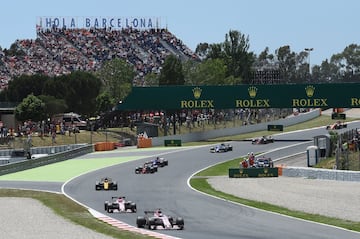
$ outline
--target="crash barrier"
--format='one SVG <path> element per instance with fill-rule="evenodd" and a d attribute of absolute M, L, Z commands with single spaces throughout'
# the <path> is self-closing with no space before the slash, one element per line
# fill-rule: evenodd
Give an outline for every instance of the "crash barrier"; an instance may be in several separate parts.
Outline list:
<path fill-rule="evenodd" d="M 270 131 L 283 131 L 284 126 L 282 125 L 278 125 L 271 124 L 267 125 L 267 130 Z"/>
<path fill-rule="evenodd" d="M 286 166 L 282 164 L 277 166 L 278 170 L 278 176 L 282 176 L 283 174 L 283 168 Z"/>
<path fill-rule="evenodd" d="M 85 146 L 87 144 L 71 144 L 69 145 L 50 146 L 42 147 L 31 147 L 30 150 L 31 154 L 52 154 L 66 151 L 71 150 Z M 23 157 L 24 155 L 24 150 L 22 149 L 3 149 L 5 150 L 0 150 L 0 157 Z"/>
<path fill-rule="evenodd" d="M 82 145 L 82 146 L 65 151 L 57 153 L 46 155 L 48 156 L 41 157 L 36 159 L 24 160 L 15 163 L 11 163 L 4 165 L 0 165 L 0 175 L 3 175 L 29 169 L 54 163 L 60 162 L 93 152 L 94 148 L 92 144 L 88 144 L 86 145 Z"/>
<path fill-rule="evenodd" d="M 247 125 L 239 127 L 225 128 L 199 132 L 190 133 L 178 135 L 182 142 L 190 142 L 206 140 L 216 138 L 235 135 L 254 132 L 255 131 L 262 131 L 267 129 L 268 122 L 266 123 L 262 123 L 251 125 Z M 276 120 L 271 122 L 273 124 L 283 125 L 284 127 L 304 122 L 313 119 L 321 115 L 321 110 L 316 109 L 305 113 L 302 113 L 297 116 Z M 164 144 L 164 140 L 171 140 L 175 135 L 170 135 L 162 137 L 152 137 L 152 146 L 161 146 Z"/>
<path fill-rule="evenodd" d="M 310 168 L 305 167 L 282 167 L 282 174 L 283 176 L 292 177 L 298 177 L 314 179 L 334 180 L 343 181 L 355 181 L 360 182 L 360 171 L 337 170 L 333 169 Z"/>
<path fill-rule="evenodd" d="M 94 147 L 95 151 L 103 151 L 114 150 L 116 147 L 116 143 L 114 142 L 98 142 L 96 143 L 95 143 Z"/>
<path fill-rule="evenodd" d="M 8 159 L 0 159 L 0 165 L 10 164 L 8 163 L 10 163 L 10 160 Z"/>
<path fill-rule="evenodd" d="M 137 148 L 145 148 L 152 147 L 152 138 L 138 138 L 137 143 Z"/>
<path fill-rule="evenodd" d="M 173 139 L 169 140 L 164 140 L 164 146 L 181 146 L 182 144 L 180 139 Z"/>
<path fill-rule="evenodd" d="M 263 167 L 265 168 L 229 168 L 229 178 L 240 178 L 259 177 L 278 177 L 278 169 L 277 167 L 271 168 Z"/>

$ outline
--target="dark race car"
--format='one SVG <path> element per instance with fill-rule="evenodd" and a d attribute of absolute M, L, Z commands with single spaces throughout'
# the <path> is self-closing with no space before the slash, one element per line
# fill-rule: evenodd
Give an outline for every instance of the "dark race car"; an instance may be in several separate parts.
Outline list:
<path fill-rule="evenodd" d="M 136 222 L 138 228 L 144 228 L 152 230 L 161 229 L 174 229 L 183 230 L 184 228 L 184 221 L 182 217 L 176 217 L 164 215 L 161 210 L 162 209 L 156 209 L 158 210 L 150 211 L 145 211 L 145 215 L 143 216 L 138 216 Z"/>
<path fill-rule="evenodd" d="M 152 174 L 158 171 L 158 166 L 154 164 L 150 161 L 145 163 L 141 166 L 136 167 L 135 170 L 135 174 Z"/>
<path fill-rule="evenodd" d="M 255 159 L 255 167 L 260 168 L 273 168 L 274 166 L 274 164 L 271 158 L 269 157 L 262 156 Z"/>
<path fill-rule="evenodd" d="M 112 180 L 111 178 L 105 177 L 106 178 L 102 178 L 100 181 L 96 181 L 95 185 L 95 189 L 98 190 L 117 190 L 118 188 L 117 182 Z"/>
<path fill-rule="evenodd" d="M 326 126 L 326 129 L 329 130 L 335 130 L 345 128 L 347 128 L 347 124 L 340 121 L 337 121 L 336 123 Z"/>
<path fill-rule="evenodd" d="M 230 144 L 221 143 L 220 145 L 216 145 L 216 146 L 210 148 L 210 152 L 213 153 L 218 153 L 231 151 L 233 150 L 233 146 Z"/>
<path fill-rule="evenodd" d="M 137 212 L 137 208 L 136 203 L 135 203 L 131 201 L 126 201 L 124 196 L 113 196 L 111 199 L 111 201 L 105 201 L 104 204 L 104 208 L 108 213 L 119 212 L 130 212 L 134 213 Z"/>
<path fill-rule="evenodd" d="M 169 166 L 168 165 L 168 160 L 161 157 L 157 157 L 153 160 L 152 161 L 153 164 L 158 166 L 159 167 Z"/>
<path fill-rule="evenodd" d="M 274 141 L 273 137 L 271 136 L 263 136 L 261 137 L 252 139 L 252 144 L 264 144 L 273 143 Z"/>

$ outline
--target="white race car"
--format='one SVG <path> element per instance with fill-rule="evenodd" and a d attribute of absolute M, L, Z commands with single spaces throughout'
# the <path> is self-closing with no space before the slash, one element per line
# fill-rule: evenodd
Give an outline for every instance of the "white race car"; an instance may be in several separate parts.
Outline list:
<path fill-rule="evenodd" d="M 162 209 L 157 209 L 153 211 L 145 211 L 145 216 L 138 216 L 136 221 L 138 229 L 139 228 L 146 228 L 151 230 L 160 229 L 158 228 L 165 229 L 174 229 L 183 230 L 184 228 L 184 222 L 183 218 L 179 217 L 173 218 L 175 217 L 164 215 L 161 210 Z"/>
<path fill-rule="evenodd" d="M 111 200 L 112 201 L 105 201 L 104 204 L 104 208 L 108 213 L 119 212 L 133 212 L 133 213 L 137 212 L 137 208 L 135 203 L 131 201 L 126 201 L 124 196 L 113 196 Z"/>

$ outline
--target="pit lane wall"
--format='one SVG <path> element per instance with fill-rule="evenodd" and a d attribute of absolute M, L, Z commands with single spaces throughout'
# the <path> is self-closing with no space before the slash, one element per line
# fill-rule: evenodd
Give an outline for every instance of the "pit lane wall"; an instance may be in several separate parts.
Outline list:
<path fill-rule="evenodd" d="M 287 166 L 282 168 L 282 176 L 293 177 L 299 177 L 313 179 L 333 180 L 344 181 L 353 181 L 360 182 L 360 171 L 336 170 L 322 169 L 318 168 L 298 167 L 289 167 Z"/>
<path fill-rule="evenodd" d="M 165 140 L 181 140 L 182 143 L 189 142 L 199 141 L 227 136 L 236 135 L 258 131 L 268 130 L 268 124 L 277 125 L 283 125 L 284 127 L 293 125 L 307 121 L 315 118 L 321 115 L 321 109 L 314 109 L 314 110 L 294 116 L 277 120 L 275 121 L 268 122 L 251 125 L 247 125 L 239 127 L 219 129 L 201 132 L 197 132 L 185 134 L 177 135 L 172 135 L 161 137 L 156 137 L 152 138 L 152 146 L 163 146 Z"/>

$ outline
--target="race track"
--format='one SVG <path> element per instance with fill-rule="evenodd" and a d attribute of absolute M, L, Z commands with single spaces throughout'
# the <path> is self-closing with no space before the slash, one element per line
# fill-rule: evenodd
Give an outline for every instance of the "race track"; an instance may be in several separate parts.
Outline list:
<path fill-rule="evenodd" d="M 135 167 L 146 160 L 134 161 L 95 171 L 85 175 L 75 178 L 67 183 L 64 188 L 64 192 L 85 205 L 126 223 L 136 226 L 136 215 L 142 215 L 143 210 L 152 210 L 160 207 L 166 213 L 174 216 L 178 215 L 183 217 L 185 221 L 185 230 L 181 231 L 173 230 L 161 230 L 161 233 L 176 237 L 190 239 L 205 239 L 266 238 L 282 239 L 295 238 L 303 239 L 314 238 L 354 238 L 359 234 L 340 229 L 270 213 L 225 201 L 204 195 L 189 188 L 186 181 L 196 172 L 210 165 L 245 155 L 249 152 L 266 152 L 274 149 L 291 145 L 298 145 L 288 150 L 293 153 L 306 151 L 307 143 L 281 141 L 265 145 L 253 145 L 249 142 L 231 142 L 235 151 L 224 153 L 209 153 L 209 147 L 207 146 L 184 150 L 164 155 L 169 161 L 169 167 L 160 168 L 158 173 L 149 175 L 136 175 L 134 171 Z M 104 201 L 117 196 L 125 196 L 136 203 L 138 207 L 138 214 L 107 214 L 104 210 Z M 118 180 L 119 188 L 118 192 L 101 192 L 93 190 L 95 180 L 105 176 L 111 177 Z M 314 131 L 303 131 L 291 134 L 284 134 L 276 138 L 289 139 L 311 139 L 315 135 L 328 133 L 323 127 Z M 272 151 L 270 156 L 282 157 L 290 154 L 285 148 L 280 151 Z M 152 160 L 154 156 L 147 158 Z"/>
<path fill-rule="evenodd" d="M 162 149 L 153 148 L 148 150 L 120 150 L 90 154 L 74 159 L 76 161 L 91 161 L 92 156 L 95 160 L 107 159 L 114 157 L 120 158 L 135 157 L 149 157 L 141 159 L 113 165 L 81 175 L 70 180 L 63 187 L 63 191 L 77 201 L 106 215 L 134 226 L 138 215 L 143 215 L 143 211 L 161 207 L 166 214 L 182 216 L 185 221 L 185 230 L 181 231 L 169 230 L 158 230 L 158 232 L 175 237 L 187 239 L 250 238 L 274 238 L 278 239 L 297 238 L 340 238 L 347 239 L 358 238 L 358 233 L 283 216 L 232 203 L 202 194 L 188 187 L 187 181 L 197 171 L 214 164 L 245 155 L 249 152 L 265 152 L 274 159 L 300 152 L 304 152 L 312 142 L 302 142 L 307 139 L 312 140 L 312 136 L 328 133 L 323 127 L 318 129 L 278 135 L 276 139 L 285 140 L 265 145 L 253 145 L 249 142 L 231 142 L 235 151 L 224 153 L 209 153 L 209 146 L 189 148 L 185 147 Z M 109 214 L 104 211 L 104 201 L 109 200 L 112 196 L 125 196 L 129 200 L 136 202 L 138 210 L 136 214 Z M 61 179 L 54 178 L 48 182 L 28 181 L 0 181 L 0 187 L 25 188 L 55 191 L 60 191 Z M 169 166 L 159 169 L 159 173 L 148 175 L 135 175 L 134 168 L 149 159 L 153 159 L 156 155 L 161 155 L 169 160 Z M 111 177 L 118 182 L 119 191 L 95 191 L 95 181 L 105 176 Z M 300 138 L 299 142 L 293 141 Z M 357 123 L 354 127 L 360 127 Z"/>

